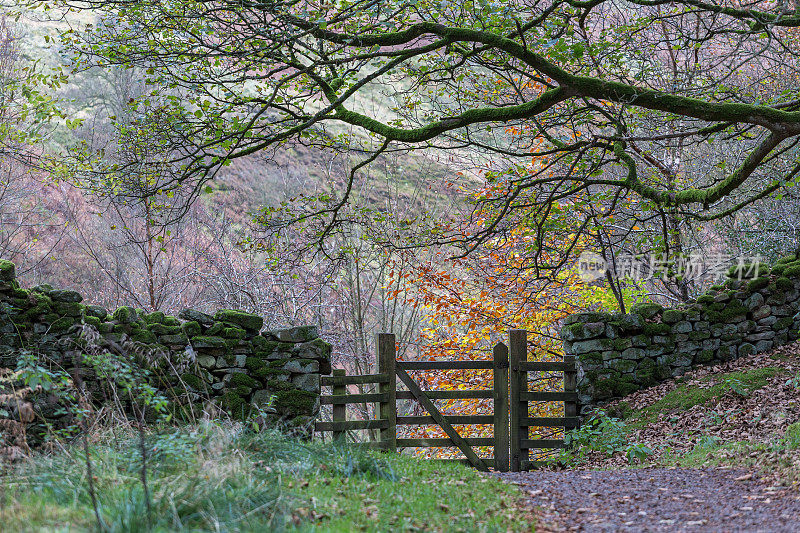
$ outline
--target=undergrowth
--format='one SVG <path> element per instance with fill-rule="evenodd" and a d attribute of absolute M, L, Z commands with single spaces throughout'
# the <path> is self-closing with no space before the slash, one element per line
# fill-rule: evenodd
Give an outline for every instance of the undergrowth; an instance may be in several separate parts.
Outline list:
<path fill-rule="evenodd" d="M 102 525 L 96 523 L 86 477 L 84 449 L 77 447 L 42 456 L 5 471 L 0 484 L 0 522 L 4 531 L 103 531 L 115 532 L 170 531 L 527 531 L 532 529 L 530 516 L 519 506 L 520 495 L 515 488 L 461 465 L 447 464 L 357 449 L 351 446 L 307 442 L 283 436 L 275 431 L 254 432 L 241 425 L 230 423 L 205 423 L 185 428 L 163 427 L 146 435 L 152 512 L 148 513 L 139 475 L 141 458 L 136 431 L 106 432 L 94 435 L 88 448 L 93 466 L 95 492 Z"/>

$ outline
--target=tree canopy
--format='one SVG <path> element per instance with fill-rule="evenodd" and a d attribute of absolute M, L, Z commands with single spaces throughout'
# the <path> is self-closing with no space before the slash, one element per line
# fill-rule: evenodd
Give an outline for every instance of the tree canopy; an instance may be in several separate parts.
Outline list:
<path fill-rule="evenodd" d="M 58 1 L 48 7 L 95 10 L 102 14 L 99 24 L 65 32 L 64 43 L 72 53 L 76 67 L 119 65 L 141 68 L 154 90 L 140 105 L 146 112 L 169 116 L 175 162 L 183 167 L 183 177 L 201 180 L 230 159 L 266 151 L 290 141 L 360 152 L 366 157 L 350 174 L 350 185 L 317 210 L 334 223 L 362 166 L 385 152 L 419 150 L 446 152 L 480 175 L 487 185 L 474 212 L 485 219 L 475 232 L 447 226 L 432 231 L 432 241 L 461 245 L 468 251 L 526 220 L 538 232 L 545 231 L 551 211 L 567 205 L 579 207 L 571 234 L 625 208 L 637 217 L 656 220 L 666 235 L 675 220 L 723 218 L 758 200 L 793 187 L 800 171 L 797 147 L 800 136 L 800 91 L 798 87 L 800 4 L 785 1 L 619 0 L 534 0 L 505 2 L 433 0 L 281 1 Z"/>

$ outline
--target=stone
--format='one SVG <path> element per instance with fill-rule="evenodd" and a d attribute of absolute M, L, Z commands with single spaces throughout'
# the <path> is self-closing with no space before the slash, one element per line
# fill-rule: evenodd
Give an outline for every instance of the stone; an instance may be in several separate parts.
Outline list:
<path fill-rule="evenodd" d="M 640 315 L 646 319 L 650 319 L 663 312 L 664 308 L 660 305 L 656 303 L 651 303 L 643 303 L 635 304 L 631 309 L 631 313 Z"/>
<path fill-rule="evenodd" d="M 247 359 L 247 354 L 236 354 L 235 357 L 235 365 L 238 367 L 244 367 Z"/>
<path fill-rule="evenodd" d="M 100 306 L 94 305 L 87 305 L 84 309 L 85 314 L 91 316 L 98 318 L 102 321 L 106 319 L 108 315 L 108 313 L 106 309 Z"/>
<path fill-rule="evenodd" d="M 754 353 L 755 353 L 755 345 L 748 343 L 744 343 L 739 346 L 737 351 L 739 357 L 745 357 Z"/>
<path fill-rule="evenodd" d="M 318 328 L 315 326 L 301 326 L 283 330 L 275 330 L 263 332 L 262 335 L 267 339 L 281 342 L 292 343 L 301 343 L 315 340 L 319 337 Z"/>
<path fill-rule="evenodd" d="M 679 322 L 683 320 L 686 315 L 682 312 L 677 310 L 669 309 L 662 312 L 662 322 L 669 324 L 674 324 Z"/>
<path fill-rule="evenodd" d="M 5 260 L 0 260 L 0 281 L 6 282 L 10 282 L 15 280 L 15 265 L 13 262 Z"/>
<path fill-rule="evenodd" d="M 192 338 L 190 342 L 194 349 L 213 348 L 226 348 L 227 346 L 222 338 L 218 337 L 208 336 L 198 336 Z"/>
<path fill-rule="evenodd" d="M 315 360 L 308 360 L 292 359 L 283 366 L 283 370 L 292 373 L 312 373 L 319 372 L 319 362 Z"/>
<path fill-rule="evenodd" d="M 752 316 L 753 320 L 757 321 L 764 318 L 768 317 L 771 313 L 771 306 L 767 305 L 764 305 L 754 310 Z"/>
<path fill-rule="evenodd" d="M 212 316 L 202 312 L 196 310 L 188 309 L 184 309 L 179 312 L 178 317 L 184 320 L 196 322 L 201 325 L 206 326 L 212 326 L 215 321 Z"/>
<path fill-rule="evenodd" d="M 224 322 L 238 326 L 248 331 L 259 332 L 263 326 L 264 321 L 262 316 L 237 310 L 220 310 L 215 313 L 214 320 Z"/>
<path fill-rule="evenodd" d="M 777 323 L 778 319 L 776 316 L 768 316 L 766 317 L 761 319 L 757 321 L 757 325 L 760 326 L 771 326 L 776 323 Z"/>
<path fill-rule="evenodd" d="M 214 368 L 216 364 L 216 358 L 211 356 L 205 355 L 199 355 L 196 360 L 199 366 L 206 368 Z"/>
<path fill-rule="evenodd" d="M 564 324 L 567 325 L 575 323 L 592 322 L 602 321 L 605 317 L 605 315 L 601 313 L 589 312 L 591 313 L 579 313 L 567 316 L 564 320 Z"/>
<path fill-rule="evenodd" d="M 769 350 L 773 348 L 774 344 L 773 340 L 761 340 L 756 342 L 754 348 L 756 353 L 761 353 Z"/>
<path fill-rule="evenodd" d="M 744 305 L 751 310 L 756 309 L 764 305 L 765 301 L 764 297 L 759 293 L 753 293 L 746 301 L 745 299 Z"/>
<path fill-rule="evenodd" d="M 604 350 L 605 346 L 600 339 L 594 339 L 590 340 L 586 340 L 582 341 L 574 342 L 572 346 L 572 353 L 578 355 L 586 353 L 600 351 Z"/>
<path fill-rule="evenodd" d="M 624 359 L 628 359 L 637 360 L 645 357 L 645 351 L 640 348 L 629 348 L 625 350 L 619 355 Z"/>
<path fill-rule="evenodd" d="M 321 376 L 317 373 L 310 373 L 308 374 L 303 374 L 292 376 L 291 381 L 298 389 L 305 391 L 316 393 L 320 393 L 320 384 Z"/>
<path fill-rule="evenodd" d="M 692 324 L 687 321 L 680 321 L 673 326 L 673 330 L 677 333 L 687 333 L 692 331 Z"/>

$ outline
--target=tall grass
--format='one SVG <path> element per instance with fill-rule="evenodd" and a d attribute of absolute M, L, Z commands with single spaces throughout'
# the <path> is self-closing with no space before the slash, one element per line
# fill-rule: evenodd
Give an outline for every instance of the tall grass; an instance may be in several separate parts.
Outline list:
<path fill-rule="evenodd" d="M 523 511 L 519 511 L 515 489 L 459 465 L 443 465 L 407 457 L 367 452 L 343 445 L 312 443 L 287 437 L 276 431 L 253 432 L 244 425 L 227 422 L 206 422 L 191 426 L 153 428 L 145 436 L 152 510 L 148 519 L 146 498 L 140 478 L 142 456 L 135 428 L 94 434 L 89 443 L 100 524 L 94 518 L 83 449 L 79 445 L 50 455 L 39 456 L 6 472 L 0 510 L 2 531 L 88 531 L 129 532 L 162 531 L 388 531 L 416 529 L 430 531 L 523 531 L 532 528 Z"/>

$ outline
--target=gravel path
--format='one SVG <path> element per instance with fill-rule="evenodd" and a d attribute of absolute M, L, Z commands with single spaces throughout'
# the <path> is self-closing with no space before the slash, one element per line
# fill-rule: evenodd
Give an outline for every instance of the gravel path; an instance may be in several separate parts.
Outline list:
<path fill-rule="evenodd" d="M 495 474 L 505 480 L 518 485 L 531 497 L 531 504 L 544 510 L 544 531 L 623 532 L 670 532 L 679 531 L 704 532 L 800 532 L 800 501 L 796 492 L 780 487 L 770 487 L 746 470 L 712 468 L 694 469 L 675 469 L 653 468 L 629 470 L 597 470 L 541 471 L 518 473 Z"/>

